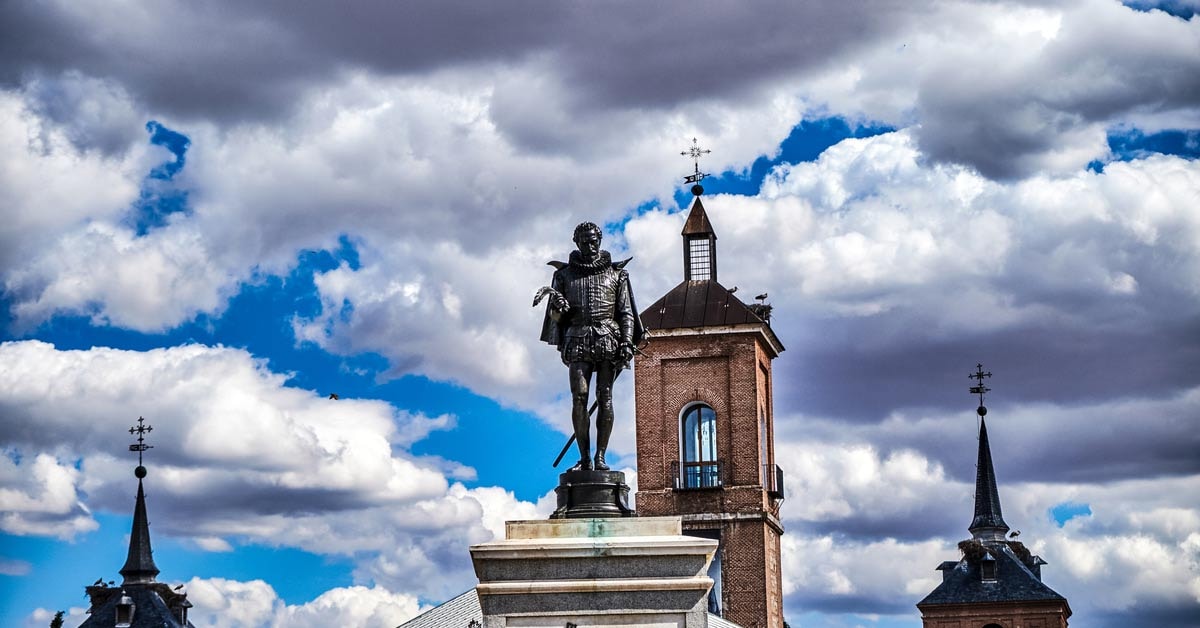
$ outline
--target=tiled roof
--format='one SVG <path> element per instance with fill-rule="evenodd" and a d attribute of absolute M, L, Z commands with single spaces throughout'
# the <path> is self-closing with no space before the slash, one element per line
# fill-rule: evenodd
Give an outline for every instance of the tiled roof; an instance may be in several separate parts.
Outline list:
<path fill-rule="evenodd" d="M 116 608 L 120 600 L 122 590 L 136 605 L 130 628 L 192 628 L 191 622 L 181 624 L 156 590 L 169 587 L 164 583 L 127 585 L 122 587 L 113 587 L 113 594 L 96 607 L 91 608 L 91 613 L 79 628 L 114 628 L 116 624 Z M 169 589 L 161 593 L 171 596 Z"/>
<path fill-rule="evenodd" d="M 683 281 L 642 312 L 641 317 L 644 325 L 649 330 L 707 326 L 733 325 L 748 323 L 766 324 L 742 302 L 719 283 L 709 280 Z"/>
<path fill-rule="evenodd" d="M 748 324 L 759 326 L 778 352 L 785 350 L 768 324 L 744 303 L 718 282 L 711 280 L 683 281 L 642 312 L 641 319 L 647 331 L 743 325 Z"/>
<path fill-rule="evenodd" d="M 482 623 L 482 612 L 475 589 L 471 589 L 418 616 L 401 625 L 399 628 L 466 628 L 472 620 Z M 740 628 L 740 626 L 715 615 L 710 614 L 708 618 L 708 625 L 712 628 Z"/>
<path fill-rule="evenodd" d="M 916 606 L 997 602 L 1060 601 L 1066 604 L 1066 599 L 1043 583 L 1015 553 L 1003 542 L 984 544 L 988 552 L 996 561 L 996 577 L 994 581 L 984 581 L 981 572 L 980 561 L 964 557 L 950 568 L 944 563 L 938 569 L 943 569 L 944 581 Z"/>
<path fill-rule="evenodd" d="M 403 624 L 399 628 L 466 628 L 473 619 L 482 623 L 482 612 L 475 589 L 473 588 L 427 611 Z"/>

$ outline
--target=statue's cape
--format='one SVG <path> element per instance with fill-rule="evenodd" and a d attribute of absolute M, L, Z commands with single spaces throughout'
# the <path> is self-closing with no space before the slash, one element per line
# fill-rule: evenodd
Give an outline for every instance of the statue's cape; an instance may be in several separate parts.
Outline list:
<path fill-rule="evenodd" d="M 624 260 L 612 263 L 612 268 L 620 272 L 629 292 L 630 304 L 633 315 L 633 345 L 636 347 L 641 345 L 645 338 L 645 331 L 635 299 L 634 293 L 627 274 L 622 270 L 632 260 L 632 256 Z M 550 299 L 547 302 L 540 340 L 561 348 L 566 329 L 551 317 Z M 570 264 L 560 261 L 551 261 L 546 264 L 554 267 L 557 272 L 566 268 Z"/>

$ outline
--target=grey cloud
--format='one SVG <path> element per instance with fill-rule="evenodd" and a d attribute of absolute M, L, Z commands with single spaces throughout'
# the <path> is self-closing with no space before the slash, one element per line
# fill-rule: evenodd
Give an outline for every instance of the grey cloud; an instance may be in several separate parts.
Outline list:
<path fill-rule="evenodd" d="M 924 78 L 917 101 L 923 123 L 916 134 L 922 149 L 934 160 L 970 164 L 991 179 L 1012 179 L 1028 176 L 1047 166 L 1057 152 L 1085 148 L 1088 142 L 1103 144 L 1103 129 L 1126 115 L 1154 113 L 1171 114 L 1200 106 L 1200 43 L 1195 24 L 1162 13 L 1146 14 L 1112 3 L 1093 2 L 1067 7 L 1058 33 L 1036 54 L 1024 59 L 980 58 L 971 63 L 942 65 Z M 1050 169 L 1068 171 L 1083 166 L 1090 158 L 1076 156 Z M 1104 157 L 1102 152 L 1093 154 L 1090 160 Z M 984 62 L 993 66 L 981 73 Z"/>
<path fill-rule="evenodd" d="M 1145 318 L 1122 321 L 1051 321 L 936 340 L 921 337 L 921 330 L 937 323 L 926 315 L 907 308 L 870 317 L 833 320 L 800 320 L 792 325 L 821 329 L 821 334 L 808 334 L 777 362 L 777 401 L 781 406 L 817 415 L 833 413 L 854 421 L 879 421 L 896 409 L 931 408 L 939 411 L 972 410 L 977 405 L 967 390 L 971 383 L 967 375 L 978 361 L 994 372 L 992 401 L 1010 404 L 1051 400 L 1068 404 L 1142 396 L 1167 396 L 1200 384 L 1200 348 L 1193 340 L 1200 336 L 1200 320 L 1184 320 L 1163 324 Z M 892 337 L 895 327 L 911 327 L 912 337 Z M 779 319 L 787 312 L 776 309 Z"/>
<path fill-rule="evenodd" d="M 1020 178 L 1042 169 L 1071 170 L 1104 155 L 1104 128 L 1128 117 L 1193 111 L 1200 100 L 1200 76 L 1195 29 L 1183 20 L 1161 13 L 1139 13 L 1112 3 L 1092 2 L 1064 8 L 1061 32 L 1033 54 L 1014 58 L 995 46 L 1006 41 L 987 20 L 1022 20 L 1021 5 L 989 4 L 970 12 L 963 6 L 884 2 L 871 4 L 774 2 L 749 5 L 707 2 L 672 5 L 636 3 L 572 4 L 541 2 L 496 4 L 471 2 L 357 3 L 157 3 L 130 15 L 113 6 L 7 4 L 0 12 L 0 81 L 14 86 L 33 77 L 75 72 L 114 82 L 154 113 L 229 122 L 282 119 L 309 89 L 332 86 L 357 72 L 396 77 L 428 77 L 441 70 L 470 68 L 486 84 L 500 67 L 535 67 L 547 84 L 531 92 L 533 99 L 559 93 L 552 125 L 538 107 L 501 113 L 502 129 L 521 147 L 573 146 L 576 154 L 584 143 L 537 131 L 536 126 L 612 127 L 617 112 L 633 115 L 695 103 L 742 102 L 760 92 L 804 93 L 815 108 L 895 124 L 921 122 L 917 140 L 932 160 L 970 164 L 992 179 Z M 929 43 L 913 57 L 894 58 L 896 42 L 925 38 L 930 23 L 947 26 L 959 40 L 946 47 Z M 862 74 L 848 93 L 804 80 L 848 73 Z M 46 93 L 48 110 L 69 108 L 70 101 Z M 990 37 L 997 40 L 976 50 L 977 39 Z M 109 146 L 113 138 L 97 137 L 93 140 Z"/>
<path fill-rule="evenodd" d="M 363 68 L 385 74 L 420 74 L 444 68 L 509 62 L 549 54 L 582 108 L 658 108 L 697 98 L 728 98 L 766 79 L 821 64 L 832 54 L 913 19 L 918 12 L 908 3 L 879 3 L 870 9 L 835 3 L 775 3 L 748 5 L 708 2 L 669 6 L 639 3 L 573 4 L 538 2 L 496 4 L 471 2 L 387 3 L 358 1 L 333 5 L 318 3 L 160 3 L 125 15 L 116 6 L 90 13 L 87 7 L 54 8 L 12 2 L 4 9 L 0 37 L 0 77 L 13 84 L 32 68 L 53 73 L 74 69 L 120 82 L 151 106 L 184 115 L 221 118 L 259 118 L 283 111 L 305 85 L 323 83 L 348 69 Z"/>

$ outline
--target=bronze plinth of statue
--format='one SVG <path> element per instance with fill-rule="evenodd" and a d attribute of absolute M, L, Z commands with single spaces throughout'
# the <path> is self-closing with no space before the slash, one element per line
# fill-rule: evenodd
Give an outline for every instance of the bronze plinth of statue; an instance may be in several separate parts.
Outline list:
<path fill-rule="evenodd" d="M 616 483 L 628 491 L 622 474 L 610 471 L 605 457 L 614 422 L 612 399 L 613 382 L 621 370 L 627 368 L 644 334 L 636 309 L 628 275 L 624 268 L 629 260 L 613 262 L 609 253 L 600 248 L 602 233 L 595 223 L 585 222 L 575 228 L 573 240 L 577 248 L 570 255 L 568 262 L 551 262 L 556 268 L 551 285 L 538 291 L 534 304 L 548 297 L 541 339 L 558 348 L 562 362 L 568 367 L 572 404 L 572 425 L 580 456 L 579 462 L 560 478 L 560 511 L 555 516 L 611 516 L 584 508 L 585 515 L 565 512 L 579 510 L 571 496 L 579 491 L 566 489 L 568 503 L 564 504 L 564 486 Z M 596 444 L 594 456 L 591 449 L 591 422 L 588 404 L 594 375 L 596 421 Z M 629 510 L 620 499 L 616 508 L 618 516 Z"/>

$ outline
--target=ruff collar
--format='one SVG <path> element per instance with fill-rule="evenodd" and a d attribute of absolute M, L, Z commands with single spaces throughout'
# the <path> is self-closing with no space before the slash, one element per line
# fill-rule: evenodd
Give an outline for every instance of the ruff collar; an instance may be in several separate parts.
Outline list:
<path fill-rule="evenodd" d="M 601 250 L 595 259 L 590 262 L 585 262 L 577 249 L 570 253 L 569 262 L 570 266 L 578 270 L 590 272 L 596 272 L 612 266 L 611 254 L 605 250 Z"/>

